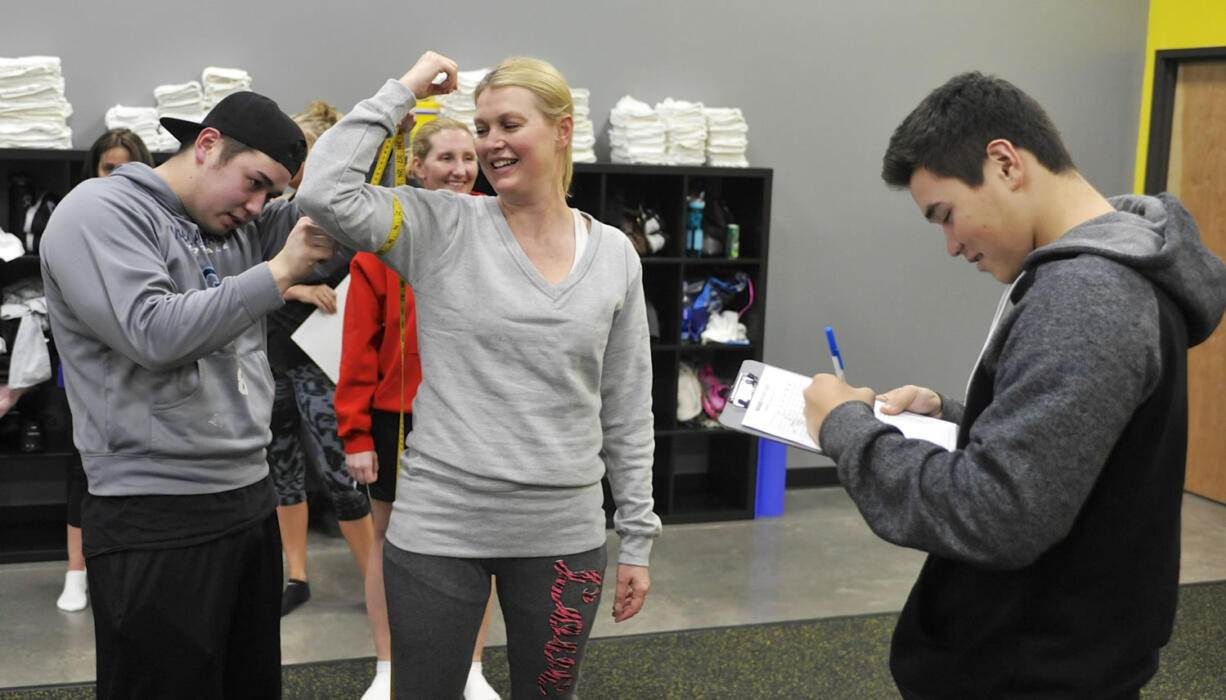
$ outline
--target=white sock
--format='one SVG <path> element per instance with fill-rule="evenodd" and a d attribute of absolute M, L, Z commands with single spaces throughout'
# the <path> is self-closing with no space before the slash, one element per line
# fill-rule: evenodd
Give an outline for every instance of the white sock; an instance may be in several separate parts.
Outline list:
<path fill-rule="evenodd" d="M 391 664 L 390 660 L 377 660 L 375 677 L 370 685 L 363 695 L 361 700 L 389 700 L 391 692 Z"/>
<path fill-rule="evenodd" d="M 483 676 L 482 662 L 477 661 L 471 664 L 464 691 L 464 700 L 500 700 L 500 697 Z"/>
<path fill-rule="evenodd" d="M 85 609 L 88 605 L 87 591 L 88 587 L 86 572 L 82 570 L 67 570 L 65 577 L 65 582 L 63 590 L 56 603 L 57 607 L 61 610 L 69 612 L 75 612 Z"/>

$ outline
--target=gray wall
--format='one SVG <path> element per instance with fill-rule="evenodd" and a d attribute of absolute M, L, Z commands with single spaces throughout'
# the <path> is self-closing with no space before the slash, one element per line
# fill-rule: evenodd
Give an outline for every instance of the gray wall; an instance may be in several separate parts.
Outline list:
<path fill-rule="evenodd" d="M 1131 190 L 1148 11 L 1147 0 L 900 0 L 708 2 L 434 2 L 305 2 L 216 0 L 210 4 L 152 1 L 40 3 L 25 1 L 7 6 L 0 27 L 0 53 L 6 56 L 45 54 L 62 56 L 76 145 L 84 149 L 103 128 L 103 114 L 111 104 L 153 105 L 153 86 L 197 79 L 206 65 L 246 68 L 256 88 L 292 112 L 318 97 L 347 109 L 390 77 L 399 77 L 427 47 L 449 55 L 465 70 L 493 64 L 509 54 L 533 54 L 554 62 L 573 85 L 590 88 L 593 122 L 604 132 L 610 107 L 625 93 L 651 103 L 670 97 L 743 108 L 750 127 L 750 163 L 775 171 L 766 360 L 808 373 L 830 369 L 822 328 L 835 327 L 852 382 L 883 390 L 911 381 L 960 395 L 1002 288 L 989 277 L 946 257 L 940 230 L 924 222 L 906 192 L 890 192 L 879 181 L 880 158 L 891 131 L 927 92 L 957 72 L 975 68 L 1009 78 L 1046 105 L 1083 173 L 1106 194 Z M 790 466 L 821 464 L 815 457 L 794 453 Z M 608 159 L 603 137 L 597 153 Z"/>

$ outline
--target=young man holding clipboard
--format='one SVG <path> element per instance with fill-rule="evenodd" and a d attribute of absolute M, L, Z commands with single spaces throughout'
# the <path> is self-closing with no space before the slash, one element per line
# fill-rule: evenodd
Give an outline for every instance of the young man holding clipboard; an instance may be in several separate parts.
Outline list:
<path fill-rule="evenodd" d="M 1192 216 L 1170 195 L 1104 198 L 1078 173 L 1049 118 L 1035 101 L 1004 80 L 967 72 L 934 91 L 896 128 L 884 160 L 883 177 L 892 188 L 908 187 L 925 219 L 943 227 L 948 250 L 1008 285 L 962 404 L 929 389 L 909 386 L 884 394 L 890 412 L 909 410 L 959 423 L 956 449 L 949 451 L 905 437 L 872 417 L 873 390 L 851 387 L 832 374 L 817 375 L 805 392 L 806 427 L 825 453 L 836 461 L 840 479 L 874 532 L 892 542 L 930 552 L 893 634 L 890 667 L 904 697 L 1135 698 L 1157 669 L 1159 649 L 1171 636 L 1178 582 L 1180 519 L 1187 432 L 1186 353 L 1214 331 L 1226 306 L 1226 266 L 1202 245 Z"/>

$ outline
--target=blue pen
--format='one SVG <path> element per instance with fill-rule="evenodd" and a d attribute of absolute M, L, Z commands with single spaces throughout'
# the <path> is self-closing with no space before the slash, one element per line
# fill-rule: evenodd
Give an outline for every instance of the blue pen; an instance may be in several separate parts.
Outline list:
<path fill-rule="evenodd" d="M 841 380 L 845 380 L 843 359 L 837 345 L 832 327 L 827 326 L 825 331 L 836 376 Z"/>

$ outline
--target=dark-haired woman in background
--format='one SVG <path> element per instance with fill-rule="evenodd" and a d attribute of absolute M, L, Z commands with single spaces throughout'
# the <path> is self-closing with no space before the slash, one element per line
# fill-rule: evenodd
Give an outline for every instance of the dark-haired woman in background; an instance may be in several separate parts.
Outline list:
<path fill-rule="evenodd" d="M 134 132 L 126 128 L 115 128 L 107 131 L 93 143 L 83 166 L 82 179 L 108 176 L 119 165 L 129 162 L 142 162 L 152 167 L 154 163 L 151 154 L 142 139 Z"/>

